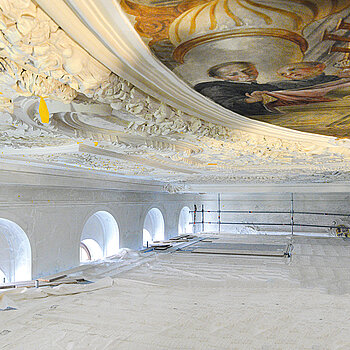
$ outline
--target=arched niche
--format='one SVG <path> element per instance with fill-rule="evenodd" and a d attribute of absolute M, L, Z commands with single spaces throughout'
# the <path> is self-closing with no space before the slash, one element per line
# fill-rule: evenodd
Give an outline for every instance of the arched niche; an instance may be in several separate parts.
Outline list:
<path fill-rule="evenodd" d="M 161 212 L 158 208 L 153 208 L 148 211 L 144 221 L 143 232 L 143 245 L 147 247 L 147 242 L 150 243 L 154 241 L 164 240 L 164 220 L 163 216 Z"/>
<path fill-rule="evenodd" d="M 119 249 L 119 230 L 117 222 L 111 214 L 105 211 L 98 211 L 89 217 L 84 226 L 81 237 L 80 252 L 81 261 L 98 260 L 116 254 Z"/>
<path fill-rule="evenodd" d="M 188 234 L 193 232 L 193 224 L 189 224 L 194 220 L 192 220 L 192 216 L 190 212 L 190 208 L 186 206 L 182 208 L 182 209 L 180 212 L 178 226 L 178 234 Z"/>
<path fill-rule="evenodd" d="M 85 262 L 97 260 L 105 258 L 104 257 L 104 256 L 102 248 L 99 244 L 98 242 L 93 239 L 89 238 L 90 239 L 85 239 L 80 242 L 80 260 L 81 262 Z"/>
<path fill-rule="evenodd" d="M 32 261 L 31 252 L 31 248 L 29 240 L 26 234 L 18 224 L 6 219 L 0 218 L 0 267 L 1 273 L 0 283 L 3 283 L 3 278 L 7 282 L 11 282 L 31 280 Z"/>
<path fill-rule="evenodd" d="M 6 283 L 7 280 L 6 277 L 5 273 L 1 270 L 0 271 L 0 284 L 2 283 Z"/>

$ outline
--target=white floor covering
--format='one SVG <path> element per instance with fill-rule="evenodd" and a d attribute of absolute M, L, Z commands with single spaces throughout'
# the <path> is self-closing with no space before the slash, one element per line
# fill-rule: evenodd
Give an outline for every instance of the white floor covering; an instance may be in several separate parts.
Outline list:
<path fill-rule="evenodd" d="M 41 298 L 33 294 L 26 299 L 9 294 L 18 309 L 0 312 L 0 349 L 13 350 L 41 350 L 140 349 L 160 350 L 171 349 L 330 349 L 350 349 L 350 239 L 295 237 L 292 261 L 284 258 L 223 256 L 187 253 L 160 254 L 141 257 L 137 254 L 129 253 L 121 259 L 91 266 L 82 272 L 87 279 L 107 281 L 113 278 L 113 283 L 107 283 L 105 288 L 87 291 L 72 295 L 52 295 Z M 281 243 L 286 241 L 287 237 L 279 236 L 227 235 L 221 237 L 221 242 Z"/>

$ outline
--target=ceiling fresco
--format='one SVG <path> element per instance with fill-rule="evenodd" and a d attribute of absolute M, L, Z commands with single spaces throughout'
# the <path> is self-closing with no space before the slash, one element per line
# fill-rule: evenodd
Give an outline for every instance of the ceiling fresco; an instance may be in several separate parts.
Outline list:
<path fill-rule="evenodd" d="M 250 118 L 301 131 L 345 138 L 350 138 L 350 0 L 344 0 L 160 0 L 139 1 L 135 0 L 121 0 L 120 4 L 141 37 L 151 50 L 164 64 L 201 94 L 232 111 Z"/>

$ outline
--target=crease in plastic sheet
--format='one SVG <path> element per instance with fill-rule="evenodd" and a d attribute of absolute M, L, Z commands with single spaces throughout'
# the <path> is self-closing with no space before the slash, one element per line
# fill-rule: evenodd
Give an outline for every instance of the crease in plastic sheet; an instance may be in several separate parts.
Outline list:
<path fill-rule="evenodd" d="M 6 295 L 1 295 L 0 298 L 0 311 L 4 311 L 17 309 L 17 306 L 15 302 L 10 298 Z"/>

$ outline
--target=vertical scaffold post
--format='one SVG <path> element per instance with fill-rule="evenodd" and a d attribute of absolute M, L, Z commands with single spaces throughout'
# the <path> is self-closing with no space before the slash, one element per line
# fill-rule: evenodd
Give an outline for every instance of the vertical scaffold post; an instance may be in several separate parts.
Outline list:
<path fill-rule="evenodd" d="M 197 207 L 194 203 L 194 207 L 193 220 L 193 227 L 192 232 L 195 233 L 197 232 L 196 225 L 197 208 Z"/>
<path fill-rule="evenodd" d="M 218 193 L 218 230 L 220 234 L 221 231 L 221 202 L 220 193 Z"/>
<path fill-rule="evenodd" d="M 202 203 L 202 232 L 204 232 L 204 206 Z"/>
<path fill-rule="evenodd" d="M 290 211 L 291 217 L 291 235 L 293 238 L 294 230 L 294 200 L 293 193 L 291 193 L 291 213 Z"/>

